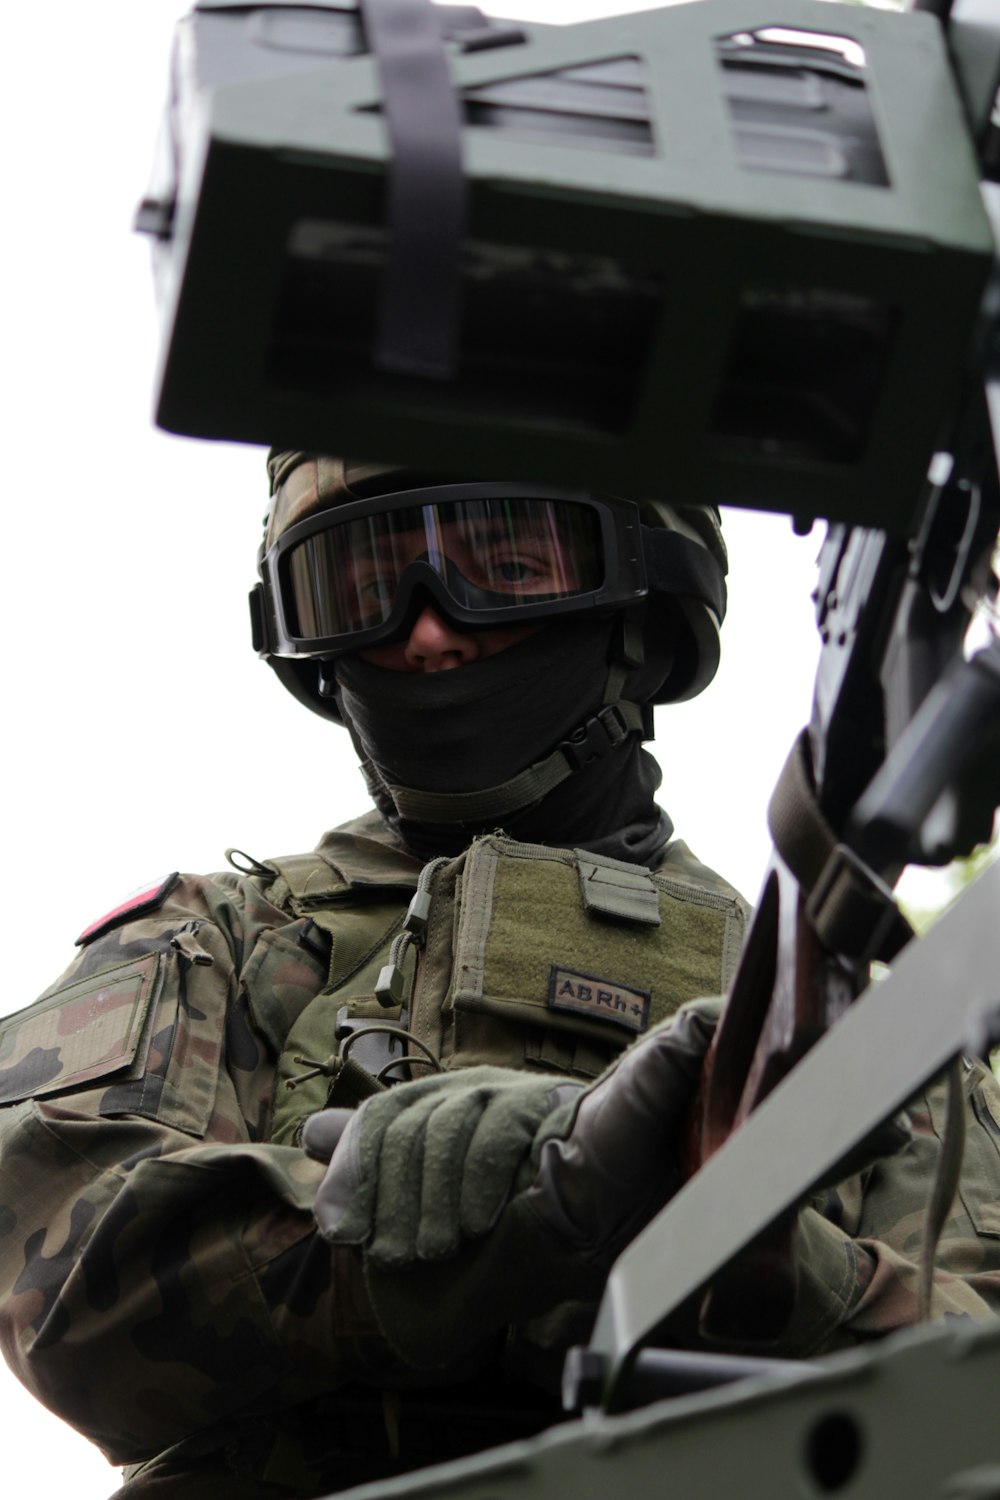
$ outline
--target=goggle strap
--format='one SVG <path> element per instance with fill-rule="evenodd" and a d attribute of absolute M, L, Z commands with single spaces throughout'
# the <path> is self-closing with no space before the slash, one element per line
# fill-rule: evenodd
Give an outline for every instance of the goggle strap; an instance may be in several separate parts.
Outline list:
<path fill-rule="evenodd" d="M 633 731 L 645 732 L 645 718 L 641 706 L 626 700 L 603 707 L 546 757 L 504 783 L 493 787 L 466 792 L 439 793 L 393 785 L 386 787 L 399 814 L 404 819 L 429 824 L 473 824 L 522 812 L 542 799 L 585 765 L 610 753 Z"/>
<path fill-rule="evenodd" d="M 621 693 L 626 679 L 633 669 L 623 662 L 617 661 L 610 664 L 604 692 L 603 701 L 605 706 L 618 705 L 624 709 L 627 701 L 621 698 Z M 641 727 L 636 725 L 631 727 Z"/>
<path fill-rule="evenodd" d="M 614 628 L 613 642 L 609 656 L 609 667 L 602 701 L 605 706 L 617 706 L 624 710 L 636 707 L 622 697 L 626 681 L 630 674 L 642 666 L 644 659 L 644 641 L 642 631 L 642 622 L 645 608 L 644 604 L 636 608 L 625 609 L 618 614 Z M 628 728 L 639 729 L 644 739 L 651 737 L 648 731 L 648 716 L 644 715 L 640 724 L 630 723 Z"/>
<path fill-rule="evenodd" d="M 725 618 L 727 597 L 725 576 L 717 559 L 705 546 L 677 532 L 661 528 L 644 528 L 644 552 L 650 592 L 697 599 L 711 609 L 720 623 Z"/>
<path fill-rule="evenodd" d="M 643 629 L 646 608 L 644 599 L 641 604 L 621 610 L 616 618 L 614 639 L 609 659 L 613 665 L 622 667 L 621 682 L 626 674 L 642 667 L 645 659 L 645 647 Z M 621 687 L 613 695 L 606 689 L 605 702 L 617 701 Z"/>

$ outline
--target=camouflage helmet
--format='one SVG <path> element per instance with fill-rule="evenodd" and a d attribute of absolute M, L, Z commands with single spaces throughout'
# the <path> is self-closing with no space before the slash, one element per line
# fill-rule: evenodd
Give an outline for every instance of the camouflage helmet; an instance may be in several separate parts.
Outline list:
<path fill-rule="evenodd" d="M 725 611 L 728 559 L 718 511 L 713 507 L 658 500 L 642 501 L 638 507 L 646 580 L 641 616 L 641 635 L 646 660 L 663 665 L 658 684 L 643 695 L 647 703 L 681 702 L 697 696 L 714 678 L 720 659 L 720 628 Z M 280 541 L 303 522 L 351 502 L 443 486 L 442 496 L 455 481 L 399 466 L 292 451 L 271 450 L 267 462 L 271 497 L 258 564 L 262 580 L 250 594 L 254 647 L 266 660 L 287 689 L 314 712 L 341 723 L 332 674 L 324 664 L 336 653 L 283 648 L 277 626 L 275 589 L 266 587 L 265 560 Z M 606 506 L 634 510 L 629 504 L 612 496 L 599 497 Z"/>

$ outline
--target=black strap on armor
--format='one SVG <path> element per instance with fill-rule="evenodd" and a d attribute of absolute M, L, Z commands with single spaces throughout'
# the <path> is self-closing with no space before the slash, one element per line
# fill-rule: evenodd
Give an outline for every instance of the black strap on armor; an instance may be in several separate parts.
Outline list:
<path fill-rule="evenodd" d="M 388 173 L 387 254 L 379 303 L 374 360 L 379 369 L 426 377 L 449 378 L 456 373 L 459 336 L 459 282 L 461 239 L 465 209 L 465 187 L 462 163 L 460 105 L 452 85 L 440 21 L 431 0 L 359 0 L 365 35 L 378 70 L 391 151 Z"/>
<path fill-rule="evenodd" d="M 648 727 L 645 714 L 639 705 L 623 700 L 613 704 L 606 704 L 544 758 L 502 784 L 466 792 L 432 792 L 390 784 L 388 791 L 400 816 L 413 821 L 436 824 L 479 824 L 485 819 L 502 818 L 523 810 L 542 800 L 553 789 L 592 761 L 611 753 L 633 731 L 645 734 Z"/>
<path fill-rule="evenodd" d="M 848 847 L 839 840 L 820 809 L 813 780 L 807 731 L 801 732 L 783 768 L 768 807 L 768 825 L 776 850 L 798 881 L 806 897 L 806 913 L 825 948 L 856 961 L 866 961 L 873 957 L 888 961 L 910 940 L 914 931 L 899 909 L 889 886 Z"/>

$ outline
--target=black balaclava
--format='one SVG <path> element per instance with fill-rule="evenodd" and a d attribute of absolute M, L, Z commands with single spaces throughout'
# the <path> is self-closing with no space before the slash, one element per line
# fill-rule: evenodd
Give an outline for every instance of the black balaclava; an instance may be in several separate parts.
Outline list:
<path fill-rule="evenodd" d="M 661 779 L 658 765 L 633 731 L 606 756 L 589 763 L 528 808 L 474 825 L 421 823 L 401 816 L 390 792 L 393 785 L 433 792 L 472 791 L 498 785 L 546 756 L 602 705 L 617 623 L 607 617 L 576 617 L 548 625 L 504 651 L 461 667 L 428 674 L 401 672 L 373 666 L 352 655 L 336 660 L 337 703 L 362 758 L 369 789 L 380 812 L 413 851 L 422 857 L 459 853 L 474 835 L 501 827 L 515 839 L 584 849 L 641 864 L 652 862 L 673 830 L 669 819 L 653 800 Z M 664 661 L 646 663 L 628 682 L 625 696 L 642 703 L 653 694 L 670 668 Z"/>

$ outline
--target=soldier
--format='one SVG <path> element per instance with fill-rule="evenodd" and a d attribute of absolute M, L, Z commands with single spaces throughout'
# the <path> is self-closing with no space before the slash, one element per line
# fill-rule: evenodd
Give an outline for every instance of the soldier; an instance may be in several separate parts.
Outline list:
<path fill-rule="evenodd" d="M 272 502 L 253 602 L 256 645 L 295 696 L 351 732 L 376 810 L 324 837 L 314 853 L 255 862 L 209 878 L 170 875 L 89 927 L 73 965 L 37 1003 L 4 1023 L 0 1037 L 0 1322 L 7 1361 L 39 1398 L 129 1468 L 120 1498 L 315 1496 L 537 1431 L 559 1418 L 558 1373 L 566 1345 L 583 1337 L 611 1260 L 678 1185 L 676 1150 L 717 1008 L 685 1003 L 724 989 L 741 943 L 745 907 L 730 886 L 690 855 L 653 799 L 660 775 L 645 750 L 653 704 L 694 696 L 712 679 L 724 606 L 725 551 L 714 511 L 657 502 L 640 509 L 606 497 L 539 487 L 463 484 L 300 453 L 271 455 Z M 810 1353 L 903 1325 L 917 1316 L 917 1247 L 928 1173 L 939 1152 L 941 1108 L 934 1092 L 917 1108 L 908 1148 L 799 1213 L 800 1292 L 784 1351 Z M 983 1316 L 1000 1304 L 1000 1256 L 995 1235 L 998 1094 L 985 1068 L 969 1076 L 970 1144 L 935 1283 L 934 1312 Z"/>

